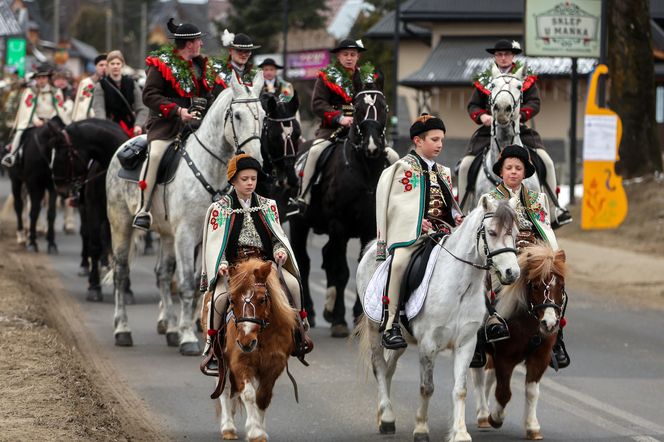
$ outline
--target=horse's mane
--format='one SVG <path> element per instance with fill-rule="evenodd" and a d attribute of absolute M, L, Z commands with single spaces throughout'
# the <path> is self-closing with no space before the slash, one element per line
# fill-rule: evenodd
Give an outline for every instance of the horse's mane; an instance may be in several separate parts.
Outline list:
<path fill-rule="evenodd" d="M 539 242 L 522 250 L 521 254 L 518 257 L 518 261 L 521 272 L 520 276 L 514 284 L 504 287 L 498 297 L 497 310 L 501 316 L 508 318 L 521 309 L 526 308 L 527 304 L 527 298 L 528 282 L 538 280 L 547 280 L 551 274 L 564 279 L 567 269 L 563 250 L 554 251 L 551 247 L 544 243 Z"/>
<path fill-rule="evenodd" d="M 281 327 L 296 327 L 296 317 L 293 309 L 290 305 L 274 268 L 271 268 L 266 281 L 267 290 L 270 295 L 271 309 L 271 322 L 286 323 L 279 326 Z M 250 259 L 239 264 L 233 274 L 233 276 L 230 280 L 230 292 L 231 296 L 238 293 L 244 293 L 252 287 L 257 281 L 254 270 L 260 267 L 266 262 L 258 259 Z"/>

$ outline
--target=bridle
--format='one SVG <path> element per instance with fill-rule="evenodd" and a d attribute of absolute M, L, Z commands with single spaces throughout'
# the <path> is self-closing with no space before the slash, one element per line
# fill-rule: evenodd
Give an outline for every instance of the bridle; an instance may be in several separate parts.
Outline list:
<path fill-rule="evenodd" d="M 51 148 L 51 158 L 49 164 L 49 168 L 51 172 L 51 177 L 54 183 L 60 182 L 64 182 L 72 186 L 74 193 L 80 189 L 86 184 L 91 181 L 106 173 L 106 168 L 93 176 L 86 178 L 86 172 L 80 175 L 75 175 L 75 166 L 76 162 L 82 164 L 86 161 L 72 143 L 71 138 L 65 127 L 60 131 L 65 141 L 65 146 L 67 150 L 67 163 L 66 168 L 67 172 L 65 176 L 59 176 L 54 173 L 54 168 L 57 150 L 56 146 Z M 87 167 L 84 169 L 87 171 Z"/>
<path fill-rule="evenodd" d="M 486 226 L 484 221 L 495 216 L 495 212 L 488 212 L 484 214 L 482 222 L 476 233 L 476 249 L 479 253 L 480 247 L 480 239 L 482 239 L 483 245 L 483 250 L 486 257 L 486 261 L 483 265 L 474 263 L 457 256 L 444 246 L 444 241 L 450 236 L 445 236 L 441 242 L 439 243 L 444 250 L 456 259 L 473 267 L 482 270 L 490 270 L 494 263 L 492 258 L 503 253 L 512 253 L 517 254 L 516 248 L 512 247 L 505 247 L 491 251 L 488 246 L 488 243 L 486 237 Z M 511 226 L 507 229 L 506 233 L 511 236 L 512 234 L 512 228 Z"/>
<path fill-rule="evenodd" d="M 281 118 L 274 118 L 267 116 L 265 116 L 266 121 L 279 123 L 281 130 L 281 136 L 283 143 L 283 155 L 274 157 L 271 152 L 268 151 L 271 161 L 276 162 L 285 160 L 290 158 L 294 158 L 297 154 L 297 150 L 292 137 L 295 128 L 294 121 L 296 121 L 296 116 Z M 269 125 L 265 124 L 266 137 L 269 132 Z"/>
<path fill-rule="evenodd" d="M 522 93 L 519 97 L 518 100 L 511 91 L 511 84 L 512 80 L 521 81 L 520 79 L 512 75 L 508 74 L 504 74 L 499 77 L 497 77 L 505 80 L 504 84 L 500 88 L 495 94 L 492 93 L 490 96 L 490 108 L 493 114 L 493 107 L 496 101 L 497 97 L 501 94 L 507 93 L 512 103 L 512 110 L 510 114 L 510 120 L 514 120 L 514 115 L 518 106 L 521 102 L 522 98 Z M 494 123 L 495 125 L 495 118 Z"/>
<path fill-rule="evenodd" d="M 563 288 L 563 297 L 560 305 L 556 303 L 554 299 L 551 296 L 551 286 L 557 276 L 553 273 L 549 282 L 547 283 L 541 278 L 541 282 L 544 287 L 544 298 L 543 302 L 539 304 L 535 304 L 531 301 L 528 302 L 528 313 L 536 319 L 539 319 L 536 314 L 537 311 L 549 308 L 553 308 L 560 317 L 563 313 L 567 302 L 567 295 Z M 532 292 L 534 287 L 532 281 L 528 281 L 528 288 L 529 292 Z"/>
<path fill-rule="evenodd" d="M 224 117 L 224 128 L 230 117 L 231 126 L 235 148 L 236 148 L 236 154 L 242 153 L 242 147 L 254 139 L 261 141 L 260 135 L 262 128 L 260 127 L 259 114 L 260 98 L 233 98 L 228 108 Z M 253 117 L 254 123 L 254 130 L 253 134 L 241 142 L 239 142 L 234 122 L 234 118 L 232 118 L 233 112 L 233 104 L 246 104 Z M 255 112 L 250 103 L 256 103 Z"/>
<path fill-rule="evenodd" d="M 367 106 L 365 114 L 362 120 L 358 124 L 354 124 L 354 128 L 360 142 L 356 144 L 351 142 L 355 149 L 358 149 L 363 143 L 363 127 L 367 125 L 375 125 L 382 128 L 382 136 L 384 140 L 387 122 L 378 120 L 378 111 L 376 107 L 376 103 L 378 95 L 384 98 L 384 94 L 379 90 L 365 90 L 358 92 L 355 96 L 355 101 L 361 96 L 365 94 L 364 101 Z M 387 112 L 385 117 L 387 119 Z"/>
<path fill-rule="evenodd" d="M 242 316 L 239 318 L 232 313 L 233 320 L 236 326 L 240 323 L 247 322 L 257 324 L 260 328 L 259 332 L 264 331 L 269 326 L 269 322 L 255 316 L 256 308 L 254 304 L 254 297 L 257 287 L 266 287 L 265 283 L 256 282 L 254 285 L 254 289 L 247 295 L 242 296 Z M 265 292 L 266 302 L 270 302 L 270 295 L 266 288 Z"/>

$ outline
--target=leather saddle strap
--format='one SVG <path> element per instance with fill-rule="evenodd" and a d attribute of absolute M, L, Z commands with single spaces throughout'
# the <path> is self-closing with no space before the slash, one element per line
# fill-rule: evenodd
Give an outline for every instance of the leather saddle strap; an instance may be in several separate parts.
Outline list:
<path fill-rule="evenodd" d="M 286 370 L 287 374 L 291 381 L 293 385 L 294 390 L 294 394 L 296 402 L 297 403 L 299 403 L 299 400 L 298 387 L 295 379 L 289 370 L 288 364 L 286 364 Z"/>
<path fill-rule="evenodd" d="M 212 399 L 217 399 L 222 393 L 224 389 L 226 380 L 226 375 L 227 369 L 224 357 L 222 339 L 218 338 L 219 333 L 223 332 L 225 337 L 225 327 L 222 326 L 217 334 L 217 339 L 214 341 L 211 353 L 213 353 L 217 359 L 219 366 L 217 384 L 213 392 L 210 397 Z"/>

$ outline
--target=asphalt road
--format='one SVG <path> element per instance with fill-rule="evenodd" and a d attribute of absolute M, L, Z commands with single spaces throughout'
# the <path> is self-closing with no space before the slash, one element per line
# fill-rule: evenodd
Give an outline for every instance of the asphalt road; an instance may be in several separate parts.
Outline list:
<path fill-rule="evenodd" d="M 544 437 L 549 441 L 589 440 L 624 441 L 664 441 L 664 413 L 660 402 L 664 392 L 664 323 L 660 313 L 634 310 L 624 306 L 605 303 L 601 294 L 581 293 L 570 290 L 566 342 L 572 358 L 572 366 L 557 373 L 548 370 L 542 383 L 538 414 Z M 219 441 L 219 427 L 213 402 L 208 398 L 214 383 L 198 371 L 199 357 L 181 357 L 176 348 L 166 347 L 165 337 L 156 334 L 158 296 L 153 271 L 155 256 L 139 256 L 132 266 L 132 285 L 137 303 L 129 308 L 129 319 L 133 332 L 134 348 L 118 348 L 113 343 L 113 301 L 111 287 L 104 287 L 104 302 L 96 303 L 85 302 L 86 281 L 76 276 L 80 243 L 78 236 L 64 236 L 59 220 L 57 238 L 60 254 L 50 260 L 63 282 L 82 307 L 83 320 L 95 337 L 109 364 L 113 365 L 130 388 L 138 392 L 173 440 Z M 300 404 L 295 403 L 291 384 L 284 375 L 277 384 L 272 404 L 267 413 L 267 431 L 273 441 L 344 441 L 412 440 L 415 412 L 419 398 L 419 371 L 416 348 L 409 348 L 401 360 L 395 376 L 392 392 L 397 418 L 397 433 L 393 436 L 379 436 L 376 425 L 376 392 L 374 378 L 360 367 L 355 344 L 330 337 L 328 325 L 321 318 L 311 334 L 317 346 L 309 356 L 310 368 L 303 367 L 294 359 L 290 365 L 300 389 Z M 508 407 L 506 422 L 500 430 L 479 430 L 474 423 L 474 394 L 470 388 L 466 414 L 469 430 L 474 440 L 508 441 L 524 438 L 524 371 L 519 369 L 513 378 L 513 398 Z M 436 389 L 429 407 L 431 440 L 444 440 L 451 409 L 451 358 L 445 354 L 439 357 L 435 372 Z M 313 274 L 311 279 L 317 310 L 322 311 L 324 275 L 320 267 L 320 249 L 326 237 L 313 237 L 310 241 Z M 7 180 L 0 180 L 0 195 L 4 198 L 8 192 Z M 348 250 L 352 260 L 357 258 L 357 242 Z M 240 437 L 244 436 L 241 416 L 239 421 Z M 352 304 L 350 296 L 347 303 L 349 319 Z M 40 239 L 41 250 L 45 250 L 45 240 Z"/>

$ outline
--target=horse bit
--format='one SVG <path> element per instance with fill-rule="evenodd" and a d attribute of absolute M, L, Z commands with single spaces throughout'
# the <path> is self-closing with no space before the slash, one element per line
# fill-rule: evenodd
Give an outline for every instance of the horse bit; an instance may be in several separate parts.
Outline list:
<path fill-rule="evenodd" d="M 256 110 L 255 112 L 249 104 L 248 108 L 252 115 L 255 125 L 253 135 L 250 136 L 241 143 L 239 143 L 237 133 L 235 128 L 234 119 L 232 116 L 233 104 L 254 103 L 260 103 L 260 98 L 244 98 L 236 99 L 232 99 L 224 118 L 224 125 L 225 125 L 230 116 L 231 125 L 235 147 L 236 147 L 236 154 L 242 153 L 242 147 L 252 140 L 256 139 L 260 141 L 260 132 L 261 130 L 259 122 L 259 110 L 258 108 L 259 104 L 256 105 Z"/>
<path fill-rule="evenodd" d="M 253 300 L 255 293 L 255 289 L 251 291 L 250 296 L 243 296 L 242 299 L 243 303 L 242 308 L 242 316 L 238 319 L 233 313 L 233 318 L 235 325 L 244 322 L 248 322 L 256 324 L 260 326 L 260 332 L 264 331 L 269 326 L 269 322 L 263 319 L 256 318 L 256 307 Z M 253 287 L 266 287 L 266 283 L 260 283 L 256 282 Z M 266 294 L 266 301 L 268 301 L 270 297 L 269 293 L 266 289 L 265 296 Z M 247 314 L 248 309 L 251 309 L 251 316 Z"/>

